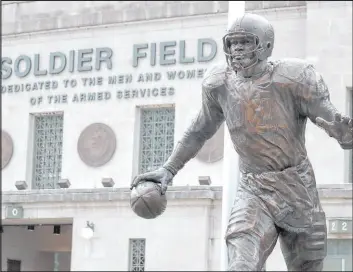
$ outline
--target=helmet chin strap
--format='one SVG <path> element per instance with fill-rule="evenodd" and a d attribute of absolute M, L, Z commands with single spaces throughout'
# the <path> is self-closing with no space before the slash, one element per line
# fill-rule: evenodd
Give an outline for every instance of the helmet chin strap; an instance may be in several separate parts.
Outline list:
<path fill-rule="evenodd" d="M 257 58 L 256 59 L 256 61 L 250 65 L 245 67 L 240 64 L 240 62 L 237 66 L 240 68 L 236 71 L 239 72 L 244 71 L 249 69 L 253 67 L 259 63 L 259 60 L 256 54 L 254 58 L 251 59 Z"/>
<path fill-rule="evenodd" d="M 250 65 L 245 67 L 240 64 L 239 65 L 239 69 L 236 69 L 237 74 L 238 74 L 246 78 L 257 77 L 255 76 L 260 75 L 264 72 L 266 64 L 264 61 L 260 61 L 257 55 L 255 56 L 256 60 L 256 61 Z"/>

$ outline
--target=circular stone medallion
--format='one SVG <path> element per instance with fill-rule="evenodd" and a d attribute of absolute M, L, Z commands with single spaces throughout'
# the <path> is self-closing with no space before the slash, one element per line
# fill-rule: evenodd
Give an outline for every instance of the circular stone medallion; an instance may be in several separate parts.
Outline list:
<path fill-rule="evenodd" d="M 82 132 L 78 140 L 78 145 L 77 147 L 79 156 L 84 163 L 92 167 L 98 167 L 103 165 L 107 163 L 112 157 L 115 151 L 116 147 L 116 138 L 114 133 L 112 129 L 108 126 L 104 124 L 100 123 L 94 123 L 85 128 Z"/>
<path fill-rule="evenodd" d="M 222 159 L 223 158 L 224 150 L 224 124 L 222 124 L 218 130 L 212 138 L 207 141 L 197 155 L 196 158 L 201 161 L 207 163 L 213 163 L 218 161 Z"/>
<path fill-rule="evenodd" d="M 11 137 L 6 131 L 2 130 L 1 133 L 1 141 L 2 139 L 1 148 L 2 157 L 1 160 L 1 169 L 3 169 L 7 166 L 11 159 L 13 154 L 13 142 Z"/>

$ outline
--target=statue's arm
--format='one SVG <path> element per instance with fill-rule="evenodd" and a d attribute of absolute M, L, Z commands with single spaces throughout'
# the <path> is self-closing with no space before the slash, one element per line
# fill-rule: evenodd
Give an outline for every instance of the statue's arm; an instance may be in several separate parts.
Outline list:
<path fill-rule="evenodd" d="M 203 86 L 202 89 L 202 107 L 198 114 L 184 134 L 180 141 L 177 144 L 173 152 L 163 167 L 169 170 L 175 176 L 179 170 L 183 168 L 186 163 L 191 159 L 195 157 L 206 141 L 213 136 L 224 121 L 224 117 L 223 112 L 218 102 L 207 87 Z"/>
<path fill-rule="evenodd" d="M 303 81 L 299 85 L 298 96 L 299 108 L 301 114 L 308 117 L 313 123 L 322 128 L 328 133 L 330 137 L 334 137 L 336 139 L 343 149 L 352 149 L 352 118 L 342 115 L 331 102 L 328 88 L 321 74 L 316 71 L 312 65 L 308 65 L 304 74 Z"/>

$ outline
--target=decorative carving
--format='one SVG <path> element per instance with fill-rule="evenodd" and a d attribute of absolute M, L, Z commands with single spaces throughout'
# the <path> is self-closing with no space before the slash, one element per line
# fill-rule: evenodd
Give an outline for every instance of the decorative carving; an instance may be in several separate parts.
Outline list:
<path fill-rule="evenodd" d="M 11 137 L 6 131 L 2 130 L 1 133 L 1 142 L 2 140 L 1 147 L 1 151 L 2 155 L 1 160 L 1 169 L 3 169 L 7 166 L 11 159 L 13 154 L 13 142 Z"/>
<path fill-rule="evenodd" d="M 85 128 L 82 132 L 79 138 L 78 143 L 78 153 L 82 161 L 89 166 L 94 167 L 98 167 L 103 165 L 110 161 L 115 151 L 116 147 L 116 138 L 114 133 L 112 129 L 108 126 L 104 124 L 100 123 L 94 123 Z"/>
<path fill-rule="evenodd" d="M 197 155 L 196 158 L 201 161 L 207 163 L 213 163 L 218 161 L 222 159 L 224 154 L 224 123 L 223 123 L 213 137 L 207 141 Z"/>

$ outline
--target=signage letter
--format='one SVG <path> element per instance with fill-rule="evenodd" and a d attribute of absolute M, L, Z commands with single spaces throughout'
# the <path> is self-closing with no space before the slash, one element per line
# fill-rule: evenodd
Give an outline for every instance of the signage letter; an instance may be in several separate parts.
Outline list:
<path fill-rule="evenodd" d="M 160 43 L 160 65 L 166 65 L 175 64 L 176 62 L 176 60 L 174 59 L 166 59 L 167 56 L 172 55 L 172 57 L 175 53 L 175 50 L 166 50 L 167 47 L 175 46 L 176 44 L 176 42 L 175 41 L 171 41 L 169 42 L 164 42 Z"/>
<path fill-rule="evenodd" d="M 12 68 L 6 65 L 7 64 L 12 64 L 12 59 L 8 58 L 9 57 L 6 57 L 2 58 L 2 69 L 1 73 L 2 75 L 2 79 L 6 79 L 10 77 L 12 74 Z"/>
<path fill-rule="evenodd" d="M 147 56 L 146 52 L 142 53 L 139 53 L 139 50 L 142 49 L 146 49 L 148 48 L 148 44 L 136 44 L 138 45 L 133 45 L 133 67 L 137 67 L 138 65 L 138 59 L 141 58 L 145 58 Z"/>
<path fill-rule="evenodd" d="M 29 73 L 31 69 L 31 61 L 29 57 L 25 55 L 20 55 L 15 61 L 14 65 L 15 75 L 21 78 L 27 76 Z M 25 64 L 25 68 L 24 71 L 21 72 L 20 69 L 20 64 L 23 60 Z"/>
<path fill-rule="evenodd" d="M 34 57 L 34 75 L 37 76 L 45 75 L 47 74 L 47 70 L 44 70 L 40 71 L 40 56 L 39 54 L 35 54 Z"/>
<path fill-rule="evenodd" d="M 78 61 L 77 65 L 78 69 L 76 69 L 80 72 L 86 71 L 90 71 L 92 70 L 92 66 L 91 65 L 87 66 L 84 66 L 84 63 L 90 62 L 92 61 L 92 57 L 86 57 L 83 55 L 87 54 L 91 54 L 93 53 L 93 49 L 84 49 L 82 50 L 78 50 Z"/>
<path fill-rule="evenodd" d="M 215 41 L 211 39 L 199 39 L 198 42 L 198 62 L 207 62 L 213 60 L 213 59 L 216 55 L 217 51 L 217 45 Z M 208 56 L 205 56 L 204 53 L 204 45 L 207 44 L 211 46 L 211 50 Z"/>
<path fill-rule="evenodd" d="M 107 67 L 108 69 L 112 69 L 112 62 L 111 58 L 113 53 L 112 49 L 108 48 L 97 48 L 96 51 L 96 56 L 95 69 L 99 71 L 101 67 L 101 62 L 105 62 L 107 63 Z M 102 53 L 106 53 L 102 55 Z"/>
<path fill-rule="evenodd" d="M 62 72 L 65 69 L 66 65 L 66 57 L 63 53 L 59 52 L 52 52 L 54 53 L 50 53 L 50 57 L 49 72 L 51 74 L 58 74 Z M 56 61 L 58 57 L 60 60 L 60 65 L 57 69 L 56 66 Z"/>

